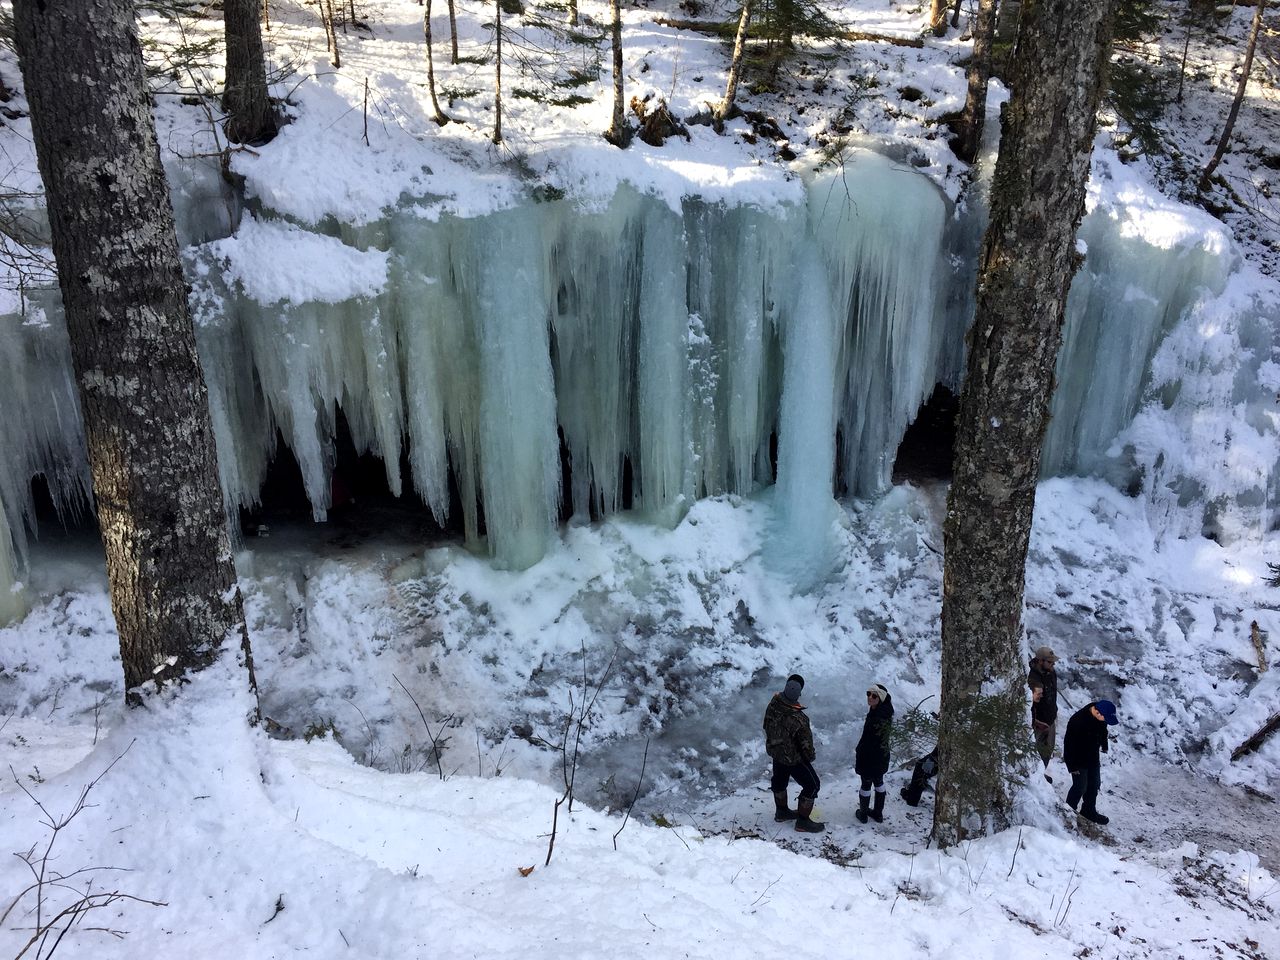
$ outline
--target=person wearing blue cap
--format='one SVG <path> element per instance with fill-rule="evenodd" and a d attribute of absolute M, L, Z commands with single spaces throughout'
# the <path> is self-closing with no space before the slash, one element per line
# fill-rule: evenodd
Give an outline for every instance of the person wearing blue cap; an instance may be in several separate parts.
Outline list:
<path fill-rule="evenodd" d="M 1096 810 L 1096 800 L 1100 785 L 1100 754 L 1108 751 L 1108 727 L 1118 725 L 1116 707 L 1111 701 L 1103 699 L 1090 703 L 1075 713 L 1068 721 L 1063 743 L 1063 761 L 1072 775 L 1072 785 L 1068 793 L 1067 802 L 1074 811 L 1079 807 L 1080 815 L 1095 823 L 1103 825 L 1109 823 L 1109 818 Z"/>

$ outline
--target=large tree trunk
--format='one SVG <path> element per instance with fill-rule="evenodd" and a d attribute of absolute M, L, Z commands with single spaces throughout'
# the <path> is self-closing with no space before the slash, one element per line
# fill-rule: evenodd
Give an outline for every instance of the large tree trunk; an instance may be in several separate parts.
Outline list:
<path fill-rule="evenodd" d="M 620 10 L 620 0 L 610 0 L 612 68 L 613 72 L 613 102 L 611 124 L 605 135 L 608 141 L 618 147 L 626 147 L 629 139 L 624 117 L 624 94 L 623 57 L 622 36 Z"/>
<path fill-rule="evenodd" d="M 935 36 L 943 36 L 947 31 L 947 20 L 948 0 L 931 0 L 928 27 Z"/>
<path fill-rule="evenodd" d="M 1220 139 L 1214 154 L 1198 181 L 1197 189 L 1199 193 L 1205 193 L 1209 188 L 1212 176 L 1226 153 L 1247 86 L 1265 8 L 1265 0 L 1257 0 L 1257 6 L 1248 41 L 1241 77 Z"/>
<path fill-rule="evenodd" d="M 1041 454 L 1069 284 L 1079 264 L 1073 241 L 1081 217 L 1112 21 L 1112 0 L 1040 0 L 1025 5 L 1011 71 L 1012 97 L 1004 112 L 1002 141 L 991 190 L 992 210 L 981 258 L 975 321 L 968 335 L 968 362 L 959 415 L 954 474 L 946 515 L 942 626 L 942 691 L 939 766 L 933 837 L 944 846 L 1009 825 L 1011 789 L 1028 770 L 1030 749 L 1022 655 L 1022 615 L 1025 565 Z"/>
<path fill-rule="evenodd" d="M 227 113 L 226 134 L 232 142 L 260 144 L 271 140 L 277 132 L 276 118 L 270 104 L 267 88 L 263 45 L 259 18 L 265 8 L 256 0 L 224 0 L 224 14 L 226 49 L 226 74 L 222 109 Z"/>
<path fill-rule="evenodd" d="M 967 96 L 955 149 L 956 156 L 968 163 L 972 163 L 976 158 L 981 143 L 985 120 L 987 92 L 992 69 L 992 52 L 996 18 L 996 0 L 979 0 L 978 12 L 974 29 L 974 47 L 967 73 Z"/>
<path fill-rule="evenodd" d="M 126 687 L 135 703 L 143 684 L 168 682 L 211 664 L 227 637 L 238 638 L 248 661 L 248 640 L 227 531 L 205 385 L 197 356 L 169 197 L 144 80 L 132 0 L 16 0 L 15 26 L 76 374 Z"/>
<path fill-rule="evenodd" d="M 718 121 L 722 121 L 730 115 L 736 99 L 736 92 L 739 82 L 751 14 L 752 0 L 744 0 L 735 39 L 735 43 L 724 97 L 713 113 Z"/>

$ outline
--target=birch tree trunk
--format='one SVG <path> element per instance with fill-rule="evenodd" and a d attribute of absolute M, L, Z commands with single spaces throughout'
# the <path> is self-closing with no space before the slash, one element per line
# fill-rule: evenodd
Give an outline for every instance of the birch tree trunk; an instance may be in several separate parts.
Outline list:
<path fill-rule="evenodd" d="M 1004 112 L 1002 141 L 991 191 L 991 217 L 982 249 L 975 321 L 968 335 L 968 360 L 958 420 L 954 472 L 946 516 L 942 625 L 942 701 L 934 837 L 942 847 L 1007 826 L 1011 821 L 1011 790 L 1031 767 L 1021 638 L 1025 566 L 1038 475 L 1068 290 L 1079 261 L 1073 242 L 1082 215 L 1104 69 L 1110 44 L 1113 0 L 1041 0 L 1025 4 L 1010 74 L 1012 97 Z"/>
<path fill-rule="evenodd" d="M 987 93 L 992 67 L 992 54 L 996 17 L 996 0 L 979 0 L 976 22 L 974 26 L 974 43 L 973 52 L 967 71 L 967 95 L 955 151 L 958 157 L 968 163 L 973 163 L 980 147 L 985 121 Z"/>
<path fill-rule="evenodd" d="M 740 77 L 752 6 L 752 0 L 744 0 L 735 39 L 735 43 L 724 98 L 715 110 L 715 118 L 721 122 L 728 117 L 734 105 L 736 92 Z"/>
<path fill-rule="evenodd" d="M 1263 18 L 1265 0 L 1257 0 L 1257 6 L 1248 41 L 1241 77 L 1220 139 L 1214 154 L 1198 181 L 1197 189 L 1199 193 L 1204 193 L 1209 189 L 1211 178 L 1226 153 L 1247 86 L 1256 48 L 1256 44 Z"/>
<path fill-rule="evenodd" d="M 620 9 L 620 0 L 610 0 L 612 64 L 613 74 L 613 102 L 611 124 L 605 135 L 606 139 L 615 146 L 622 147 L 627 146 L 628 134 L 625 124 L 624 101 L 623 54 Z"/>
<path fill-rule="evenodd" d="M 229 543 L 204 380 L 196 352 L 169 197 L 148 98 L 131 0 L 18 0 L 14 5 L 16 39 L 30 108 L 86 436 L 98 515 L 129 700 L 136 703 L 144 683 L 163 684 L 212 664 L 227 637 L 239 638 L 253 685 L 248 636 Z"/>

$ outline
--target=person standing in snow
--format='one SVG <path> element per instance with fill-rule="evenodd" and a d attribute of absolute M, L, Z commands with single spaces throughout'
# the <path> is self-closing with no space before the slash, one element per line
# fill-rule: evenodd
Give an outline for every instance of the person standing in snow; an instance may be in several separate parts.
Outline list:
<path fill-rule="evenodd" d="M 1068 721 L 1064 737 L 1063 759 L 1072 777 L 1072 784 L 1066 800 L 1074 811 L 1080 805 L 1080 815 L 1093 822 L 1104 826 L 1110 819 L 1096 811 L 1096 800 L 1100 785 L 1100 753 L 1108 751 L 1108 727 L 1118 725 L 1116 706 L 1106 699 L 1093 702 L 1076 712 Z"/>
<path fill-rule="evenodd" d="M 890 736 L 894 711 L 891 698 L 886 688 L 880 684 L 874 684 L 865 691 L 869 709 L 864 724 L 864 729 L 855 750 L 855 771 L 861 778 L 859 808 L 855 814 L 858 821 L 865 824 L 869 816 L 877 822 L 882 822 L 886 788 L 883 781 L 890 764 Z M 874 787 L 874 807 L 870 807 Z"/>
<path fill-rule="evenodd" d="M 804 684 L 803 676 L 794 673 L 788 679 L 782 692 L 774 694 L 768 705 L 763 720 L 767 754 L 774 761 L 770 785 L 775 801 L 775 822 L 796 821 L 796 832 L 817 833 L 824 831 L 825 825 L 810 819 L 821 782 L 812 764 L 816 757 L 809 720 L 799 700 Z M 789 808 L 787 794 L 790 779 L 795 780 L 801 788 L 795 811 Z"/>
<path fill-rule="evenodd" d="M 1030 661 L 1027 682 L 1032 691 L 1031 720 L 1036 747 L 1047 771 L 1056 744 L 1057 692 L 1056 662 L 1058 658 L 1050 646 L 1039 646 Z M 1052 777 L 1046 772 L 1045 777 L 1052 784 Z M 1034 693 L 1038 688 L 1041 694 Z"/>

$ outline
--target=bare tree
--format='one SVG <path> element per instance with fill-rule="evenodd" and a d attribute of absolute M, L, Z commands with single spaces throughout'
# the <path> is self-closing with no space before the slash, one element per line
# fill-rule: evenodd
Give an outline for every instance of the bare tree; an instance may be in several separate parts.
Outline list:
<path fill-rule="evenodd" d="M 258 0 L 223 0 L 226 47 L 226 77 L 222 108 L 227 113 L 226 134 L 232 142 L 260 144 L 270 141 L 277 133 L 277 122 L 268 95 L 263 44 L 259 17 L 266 7 L 259 7 Z"/>
<path fill-rule="evenodd" d="M 611 124 L 604 137 L 615 146 L 626 147 L 630 138 L 624 115 L 624 101 L 623 54 L 620 9 L 620 0 L 610 0 L 612 68 L 613 72 L 613 102 Z"/>
<path fill-rule="evenodd" d="M 449 122 L 449 117 L 442 111 L 437 96 L 434 69 L 432 26 L 431 22 L 432 10 L 432 0 L 425 0 L 423 20 L 428 76 L 428 88 L 434 114 L 432 120 L 442 126 Z"/>
<path fill-rule="evenodd" d="M 458 41 L 458 37 L 455 0 L 447 0 L 447 5 L 450 29 L 451 49 L 451 64 L 457 65 L 459 61 Z"/>
<path fill-rule="evenodd" d="M 744 0 L 741 10 L 724 98 L 714 111 L 714 117 L 721 122 L 728 117 L 733 109 L 740 78 L 752 7 L 752 0 Z"/>
<path fill-rule="evenodd" d="M 1265 0 L 1257 0 L 1257 5 L 1248 40 L 1240 80 L 1219 141 L 1214 154 L 1198 181 L 1197 187 L 1198 193 L 1205 193 L 1209 188 L 1212 176 L 1226 153 L 1246 90 L 1256 49 L 1256 43 L 1263 19 Z"/>
<path fill-rule="evenodd" d="M 228 638 L 239 638 L 253 685 L 248 636 L 229 543 L 204 379 L 198 360 L 167 185 L 150 108 L 132 0 L 18 0 L 14 5 L 15 34 L 29 105 L 84 424 L 97 511 L 129 700 L 137 703 L 143 685 L 168 683 L 211 664 Z"/>
<path fill-rule="evenodd" d="M 495 0 L 495 18 L 494 22 L 495 36 L 495 117 L 492 141 L 495 145 L 502 143 L 502 0 Z"/>
<path fill-rule="evenodd" d="M 974 46 L 967 72 L 967 96 L 954 149 L 957 156 L 968 163 L 973 163 L 980 147 L 985 121 L 987 92 L 992 68 L 992 52 L 996 19 L 996 0 L 979 0 L 977 17 L 974 29 Z"/>
<path fill-rule="evenodd" d="M 942 689 L 937 790 L 933 834 L 942 847 L 1010 824 L 1010 788 L 1029 771 L 1030 743 L 1022 668 L 1022 614 L 1026 560 L 1039 467 L 1069 286 L 1080 261 L 1073 240 L 1084 209 L 1085 190 L 1112 27 L 1113 0 L 1044 0 L 1024 6 L 1010 75 L 1012 96 L 1004 112 L 1002 141 L 991 191 L 991 215 L 981 254 L 975 321 L 969 332 L 967 369 L 958 417 L 954 472 L 946 516 L 942 624 Z"/>

